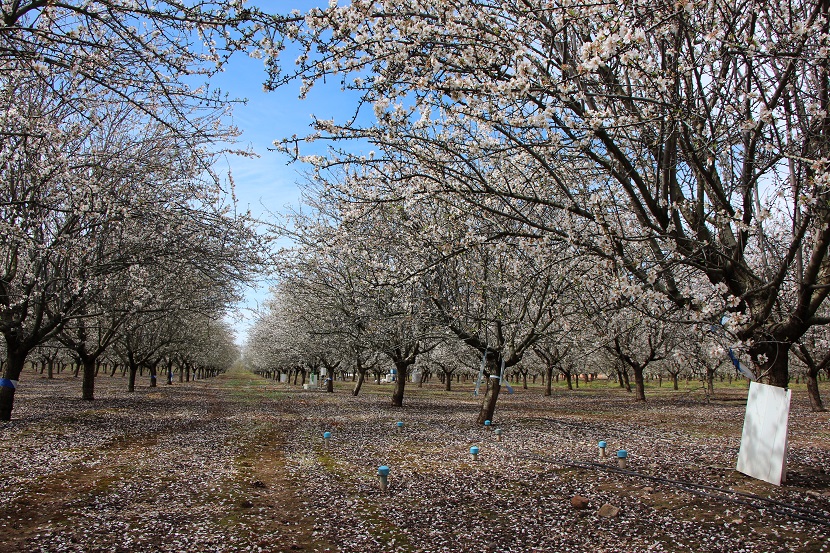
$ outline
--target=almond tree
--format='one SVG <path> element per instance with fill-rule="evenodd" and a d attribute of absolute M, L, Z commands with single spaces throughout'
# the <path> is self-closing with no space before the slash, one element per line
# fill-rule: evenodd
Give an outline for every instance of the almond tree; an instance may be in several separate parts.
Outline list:
<path fill-rule="evenodd" d="M 192 121 L 194 106 L 209 112 L 227 109 L 229 99 L 209 83 L 209 77 L 220 71 L 234 52 L 248 50 L 252 56 L 276 58 L 282 47 L 278 32 L 292 19 L 266 14 L 237 0 L 94 0 L 65 0 L 58 2 L 39 0 L 3 1 L 0 7 L 0 62 L 6 71 L 11 68 L 24 74 L 31 84 L 42 80 L 51 86 L 55 79 L 78 84 L 73 90 L 57 89 L 65 102 L 74 105 L 79 113 L 84 113 L 88 102 L 102 93 L 113 94 L 117 103 L 131 105 L 184 136 L 194 133 L 210 136 L 214 133 Z"/>
<path fill-rule="evenodd" d="M 59 333 L 70 321 L 91 318 L 103 304 L 94 298 L 104 299 L 129 280 L 130 270 L 141 267 L 167 271 L 170 276 L 193 271 L 211 283 L 225 283 L 231 290 L 258 266 L 256 238 L 246 217 L 232 213 L 216 180 L 202 178 L 209 156 L 201 147 L 194 149 L 164 125 L 147 120 L 133 109 L 105 103 L 88 114 L 97 122 L 93 125 L 46 88 L 27 88 L 18 82 L 8 82 L 5 117 L 9 134 L 0 152 L 0 176 L 3 180 L 0 231 L 0 250 L 3 254 L 0 281 L 0 330 L 6 339 L 7 361 L 0 390 L 0 419 L 10 419 L 15 387 L 29 351 Z M 89 356 L 90 367 L 112 337 L 112 328 L 96 335 L 95 356 Z M 87 349 L 87 330 L 78 322 L 73 345 Z"/>
<path fill-rule="evenodd" d="M 808 394 L 812 412 L 826 412 L 818 387 L 818 378 L 821 371 L 830 371 L 830 352 L 826 335 L 826 329 L 813 329 L 807 335 L 803 336 L 794 349 L 794 353 L 806 367 L 805 375 L 807 383 Z"/>
<path fill-rule="evenodd" d="M 361 211 L 329 181 L 320 177 L 305 193 L 307 212 L 294 213 L 280 231 L 289 234 L 297 244 L 293 249 L 282 252 L 279 262 L 281 278 L 290 280 L 293 294 L 302 294 L 305 302 L 322 310 L 326 322 L 318 332 L 324 332 L 336 339 L 337 347 L 345 359 L 363 367 L 373 359 L 375 353 L 383 354 L 391 360 L 398 372 L 392 397 L 392 406 L 402 406 L 407 378 L 419 355 L 434 347 L 429 319 L 423 315 L 426 303 L 422 279 L 410 270 L 410 247 L 396 225 L 395 214 L 381 208 Z"/>
<path fill-rule="evenodd" d="M 788 386 L 788 350 L 811 326 L 829 323 L 825 302 L 830 289 L 827 255 L 830 242 L 830 212 L 827 208 L 830 65 L 827 47 L 830 5 L 824 0 L 800 0 L 782 5 L 766 2 L 649 2 L 629 0 L 607 4 L 528 0 L 445 3 L 428 0 L 354 1 L 347 6 L 312 10 L 299 37 L 306 48 L 298 73 L 307 86 L 338 73 L 346 86 L 362 91 L 362 105 L 374 108 L 375 120 L 363 115 L 344 121 L 318 121 L 315 137 L 367 140 L 414 176 L 438 157 L 527 164 L 522 179 L 456 178 L 450 169 L 440 178 L 422 180 L 417 191 L 403 185 L 401 195 L 451 193 L 496 220 L 520 220 L 546 239 L 578 246 L 586 255 L 615 264 L 639 290 L 664 295 L 692 321 L 715 322 L 729 312 L 728 330 L 735 346 L 744 347 L 772 385 Z M 326 162 L 366 163 L 340 152 Z M 286 151 L 295 151 L 295 142 L 287 141 Z"/>
<path fill-rule="evenodd" d="M 266 20 L 274 25 L 271 37 L 281 22 L 235 2 L 130 2 L 118 0 L 52 2 L 21 0 L 0 5 L 0 113 L 4 137 L 0 151 L 2 223 L 0 227 L 0 328 L 6 339 L 7 361 L 0 384 L 0 420 L 10 419 L 15 388 L 27 353 L 59 332 L 69 321 L 90 316 L 88 299 L 107 285 L 107 276 L 145 262 L 161 264 L 173 257 L 184 258 L 209 278 L 227 282 L 246 274 L 252 234 L 244 220 L 223 204 L 222 181 L 211 169 L 215 155 L 236 133 L 222 121 L 229 108 L 226 99 L 201 81 L 220 69 L 231 52 L 250 46 Z M 263 34 L 257 44 L 272 57 L 280 47 Z M 141 220 L 126 231 L 125 223 Z M 233 250 L 242 245 L 242 256 Z"/>

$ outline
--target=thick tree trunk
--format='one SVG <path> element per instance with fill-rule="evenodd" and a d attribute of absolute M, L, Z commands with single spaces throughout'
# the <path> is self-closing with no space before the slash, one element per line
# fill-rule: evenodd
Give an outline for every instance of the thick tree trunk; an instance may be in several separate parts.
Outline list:
<path fill-rule="evenodd" d="M 54 361 L 50 359 L 47 363 L 47 379 L 52 380 L 50 379 L 54 379 Z"/>
<path fill-rule="evenodd" d="M 757 360 L 760 355 L 766 356 L 766 361 L 760 364 L 762 371 L 767 372 L 770 385 L 787 388 L 789 384 L 789 369 L 788 362 L 791 343 L 787 341 L 768 340 L 764 342 L 759 343 L 754 347 L 750 349 L 750 353 L 753 359 Z"/>
<path fill-rule="evenodd" d="M 819 392 L 818 383 L 818 376 L 819 370 L 810 368 L 807 374 L 807 386 L 808 396 L 810 400 L 811 408 L 812 412 L 822 412 L 826 411 Z"/>
<path fill-rule="evenodd" d="M 715 370 L 713 369 L 707 368 L 706 379 L 707 377 L 707 391 L 710 396 L 714 397 L 714 384 Z"/>
<path fill-rule="evenodd" d="M 132 363 L 129 367 L 128 391 L 129 392 L 135 392 L 135 387 L 136 378 L 138 371 L 138 367 Z"/>
<path fill-rule="evenodd" d="M 88 401 L 94 400 L 94 389 L 96 370 L 96 366 L 95 359 L 87 356 L 82 359 L 83 372 L 82 395 L 82 399 Z"/>
<path fill-rule="evenodd" d="M 396 362 L 395 364 L 398 371 L 392 397 L 392 406 L 398 407 L 402 407 L 404 395 L 405 386 L 407 378 L 407 370 L 408 366 L 404 364 L 400 364 Z"/>
<path fill-rule="evenodd" d="M 150 379 L 150 387 L 156 387 L 157 385 L 157 368 L 154 364 L 149 367 Z"/>
<path fill-rule="evenodd" d="M 479 425 L 483 425 L 486 420 L 493 421 L 494 412 L 500 391 L 500 379 L 494 375 L 490 376 L 487 388 L 476 423 Z"/>
<path fill-rule="evenodd" d="M 547 365 L 546 369 L 545 384 L 545 389 L 544 396 L 551 396 L 552 394 L 553 371 L 554 369 L 553 365 Z"/>
<path fill-rule="evenodd" d="M 563 373 L 566 379 L 567 387 L 568 390 L 573 390 L 572 375 L 569 370 L 568 372 Z"/>
<path fill-rule="evenodd" d="M 452 374 L 450 373 L 445 373 L 444 377 L 445 383 L 445 391 L 451 391 Z"/>
<path fill-rule="evenodd" d="M 21 354 L 17 351 L 7 352 L 6 362 L 3 374 L 3 379 L 0 383 L 0 421 L 10 421 L 13 408 L 15 392 L 19 378 L 25 364 L 26 354 Z"/>
<path fill-rule="evenodd" d="M 334 393 L 334 385 L 333 385 L 335 373 L 335 367 L 326 367 L 326 374 L 327 375 L 326 382 L 326 393 Z"/>
<path fill-rule="evenodd" d="M 678 390 L 679 390 L 678 374 L 676 373 L 672 373 L 671 376 L 672 376 L 673 390 L 677 391 Z"/>
<path fill-rule="evenodd" d="M 633 367 L 636 389 L 636 401 L 646 401 L 645 393 L 644 388 L 644 368 L 638 365 Z"/>

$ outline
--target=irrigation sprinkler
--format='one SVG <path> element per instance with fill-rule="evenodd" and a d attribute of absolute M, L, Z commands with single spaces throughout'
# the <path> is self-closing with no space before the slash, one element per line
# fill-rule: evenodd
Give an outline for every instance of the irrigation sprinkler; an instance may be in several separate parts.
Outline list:
<path fill-rule="evenodd" d="M 490 431 L 492 423 L 491 420 L 486 420 L 484 421 L 484 425 L 488 431 L 489 429 Z"/>
<path fill-rule="evenodd" d="M 599 451 L 599 455 L 600 459 L 603 459 L 607 457 L 607 453 L 606 446 L 607 446 L 606 441 L 599 441 L 598 445 Z"/>
<path fill-rule="evenodd" d="M 627 461 L 628 455 L 627 450 L 621 449 L 617 452 L 618 467 L 622 469 L 627 469 Z"/>
<path fill-rule="evenodd" d="M 396 424 L 397 430 L 399 433 L 403 431 L 404 424 L 402 421 L 398 421 Z"/>
<path fill-rule="evenodd" d="M 378 476 L 380 484 L 381 491 L 385 493 L 388 488 L 388 476 L 391 469 L 387 466 L 383 465 L 378 467 Z"/>
<path fill-rule="evenodd" d="M 325 442 L 326 448 L 328 448 L 332 434 L 331 432 L 327 431 L 323 433 L 323 437 Z"/>
<path fill-rule="evenodd" d="M 479 448 L 478 446 L 472 446 L 470 449 L 470 453 L 474 462 L 478 460 Z"/>
<path fill-rule="evenodd" d="M 494 431 L 497 441 L 501 442 L 502 440 L 502 436 L 503 432 L 502 429 L 498 428 L 497 427 Z"/>

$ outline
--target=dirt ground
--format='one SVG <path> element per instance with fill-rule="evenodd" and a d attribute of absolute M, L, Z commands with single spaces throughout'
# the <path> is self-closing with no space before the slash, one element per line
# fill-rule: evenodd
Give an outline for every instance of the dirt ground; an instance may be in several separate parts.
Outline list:
<path fill-rule="evenodd" d="M 830 551 L 830 416 L 810 412 L 803 392 L 795 391 L 791 414 L 788 482 L 777 488 L 734 471 L 744 413 L 745 389 L 721 389 L 710 402 L 697 390 L 651 390 L 645 405 L 610 385 L 556 393 L 545 399 L 538 387 L 501 397 L 494 423 L 504 434 L 473 425 L 478 406 L 467 385 L 446 393 L 438 385 L 408 386 L 404 408 L 389 407 L 390 386 L 368 384 L 357 399 L 349 394 L 350 383 L 339 383 L 334 395 L 268 381 L 240 370 L 214 379 L 127 392 L 124 378 L 99 376 L 95 402 L 80 401 L 80 381 L 67 374 L 52 380 L 27 372 L 21 380 L 12 421 L 0 425 L 0 553 L 23 551 L 244 551 L 441 552 Z M 596 444 L 607 440 L 609 451 L 629 450 L 629 471 L 618 471 L 614 459 L 599 459 Z M 389 489 L 381 493 L 377 477 L 378 465 L 390 466 Z M 587 508 L 575 509 L 571 500 L 576 494 L 587 499 Z M 468 453 L 471 445 L 481 448 L 476 460 Z"/>

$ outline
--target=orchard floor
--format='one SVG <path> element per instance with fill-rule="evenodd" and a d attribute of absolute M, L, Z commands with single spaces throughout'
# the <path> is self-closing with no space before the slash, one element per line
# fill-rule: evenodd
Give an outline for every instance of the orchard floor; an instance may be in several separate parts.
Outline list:
<path fill-rule="evenodd" d="M 125 379 L 98 377 L 95 402 L 80 401 L 80 381 L 64 374 L 51 381 L 27 372 L 21 380 L 11 423 L 0 423 L 0 553 L 23 551 L 72 552 L 236 551 L 459 552 L 830 551 L 830 416 L 809 412 L 804 392 L 795 388 L 790 421 L 789 480 L 780 488 L 751 479 L 734 471 L 744 413 L 745 388 L 720 388 L 709 403 L 698 390 L 650 389 L 645 405 L 609 383 L 543 397 L 539 387 L 501 396 L 495 419 L 505 439 L 497 443 L 495 433 L 473 424 L 478 409 L 468 385 L 449 393 L 438 385 L 408 386 L 404 409 L 389 407 L 390 385 L 367 385 L 359 398 L 349 395 L 350 383 L 339 383 L 335 394 L 304 390 L 237 371 L 214 379 L 127 392 Z M 631 453 L 628 473 L 616 471 L 612 460 L 598 460 L 596 442 L 606 439 L 610 452 L 623 447 Z M 388 493 L 379 492 L 376 470 L 383 463 L 391 467 Z M 589 499 L 588 508 L 576 511 L 570 501 L 575 494 Z M 620 509 L 616 517 L 602 517 L 598 510 L 607 503 Z M 468 453 L 472 444 L 481 447 L 477 462 Z M 321 438 L 324 431 L 333 432 L 329 445 Z"/>

